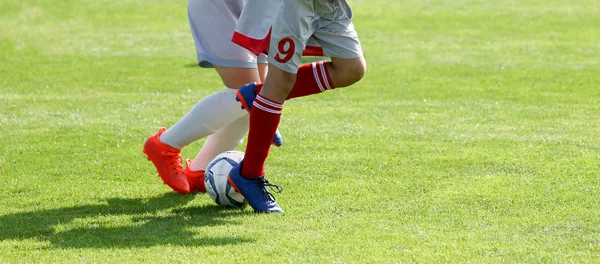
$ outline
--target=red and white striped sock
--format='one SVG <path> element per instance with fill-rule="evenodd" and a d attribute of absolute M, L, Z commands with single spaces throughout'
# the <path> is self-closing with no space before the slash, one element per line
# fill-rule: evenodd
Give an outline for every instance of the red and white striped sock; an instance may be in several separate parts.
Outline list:
<path fill-rule="evenodd" d="M 250 116 L 250 128 L 248 136 L 248 142 L 246 148 L 245 156 L 242 162 L 243 164 L 241 174 L 246 178 L 257 178 L 264 175 L 264 165 L 269 153 L 271 142 L 274 136 L 278 126 L 282 112 L 283 104 L 269 99 L 259 94 L 254 101 Z"/>
<path fill-rule="evenodd" d="M 320 61 L 301 65 L 297 73 L 296 83 L 287 98 L 288 99 L 296 98 L 324 92 L 328 90 L 332 90 L 335 88 L 332 83 L 326 67 L 326 61 Z M 255 92 L 258 94 L 263 84 L 258 84 L 255 88 Z"/>

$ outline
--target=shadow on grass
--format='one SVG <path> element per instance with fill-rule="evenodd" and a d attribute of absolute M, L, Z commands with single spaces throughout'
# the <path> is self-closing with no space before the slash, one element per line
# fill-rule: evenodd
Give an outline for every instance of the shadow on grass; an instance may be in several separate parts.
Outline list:
<path fill-rule="evenodd" d="M 200 68 L 198 64 L 199 63 L 188 63 L 190 64 L 185 64 L 184 67 L 189 68 Z"/>
<path fill-rule="evenodd" d="M 216 206 L 193 207 L 177 208 L 185 205 L 195 197 L 194 195 L 179 195 L 172 192 L 167 194 L 149 199 L 129 199 L 115 198 L 106 200 L 107 204 L 97 205 L 89 205 L 34 211 L 0 216 L 0 240 L 33 239 L 50 242 L 51 246 L 61 248 L 119 248 L 148 247 L 160 245 L 191 246 L 215 246 L 253 242 L 252 240 L 231 236 L 219 237 L 215 236 L 205 237 L 189 229 L 196 227 L 207 227 L 236 224 L 229 220 L 225 221 L 226 216 L 245 214 L 243 211 Z"/>

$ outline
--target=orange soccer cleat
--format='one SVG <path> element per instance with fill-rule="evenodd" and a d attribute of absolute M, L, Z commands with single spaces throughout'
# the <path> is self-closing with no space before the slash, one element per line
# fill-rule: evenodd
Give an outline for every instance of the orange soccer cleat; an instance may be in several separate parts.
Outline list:
<path fill-rule="evenodd" d="M 190 192 L 193 193 L 202 192 L 206 192 L 204 181 L 205 170 L 197 171 L 193 171 L 191 170 L 191 166 L 192 160 L 188 159 L 187 158 L 186 165 L 186 166 L 184 170 L 184 173 L 187 179 L 190 189 Z"/>
<path fill-rule="evenodd" d="M 161 142 L 159 138 L 161 134 L 165 132 L 166 128 L 163 127 L 155 134 L 147 139 L 143 147 L 143 151 L 154 165 L 158 172 L 158 174 L 165 184 L 166 184 L 174 190 L 182 194 L 186 194 L 190 192 L 190 187 L 183 171 L 182 160 L 179 150 Z"/>

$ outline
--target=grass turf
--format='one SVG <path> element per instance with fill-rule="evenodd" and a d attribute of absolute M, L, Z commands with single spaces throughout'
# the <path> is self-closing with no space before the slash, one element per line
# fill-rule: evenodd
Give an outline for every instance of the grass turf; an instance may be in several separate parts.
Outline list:
<path fill-rule="evenodd" d="M 600 7 L 596 1 L 422 1 L 350 0 L 369 66 L 366 78 L 350 88 L 287 102 L 280 129 L 287 140 L 282 148 L 273 150 L 267 166 L 270 180 L 286 188 L 277 197 L 285 215 L 255 215 L 249 210 L 228 210 L 218 207 L 205 195 L 178 195 L 162 184 L 140 150 L 144 140 L 161 126 L 171 126 L 199 99 L 223 88 L 215 72 L 195 67 L 195 53 L 187 22 L 185 4 L 165 1 L 1 1 L 0 6 L 0 221 L 0 263 L 96 262 L 297 262 L 333 263 L 398 262 L 596 262 L 600 257 L 600 208 L 599 203 L 600 121 Z M 184 149 L 184 157 L 193 157 L 201 145 L 202 140 Z"/>

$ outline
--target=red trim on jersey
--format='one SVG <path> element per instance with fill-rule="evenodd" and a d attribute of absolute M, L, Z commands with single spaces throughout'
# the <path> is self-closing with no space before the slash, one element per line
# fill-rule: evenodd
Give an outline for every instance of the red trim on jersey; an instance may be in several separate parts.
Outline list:
<path fill-rule="evenodd" d="M 323 48 L 318 46 L 307 46 L 303 52 L 303 56 L 324 56 Z"/>
<path fill-rule="evenodd" d="M 261 53 L 268 54 L 269 44 L 271 36 L 271 28 L 267 35 L 262 39 L 258 39 L 252 38 L 236 31 L 234 31 L 232 38 L 232 42 L 237 44 L 242 47 L 248 50 L 257 56 L 261 54 Z M 324 56 L 324 52 L 322 47 L 318 46 L 307 46 L 304 50 L 302 56 Z"/>
<path fill-rule="evenodd" d="M 267 54 L 268 52 L 271 31 L 270 29 L 265 38 L 261 39 L 255 39 L 238 32 L 234 31 L 232 38 L 232 42 L 233 42 L 248 50 L 257 56 L 263 53 Z"/>

